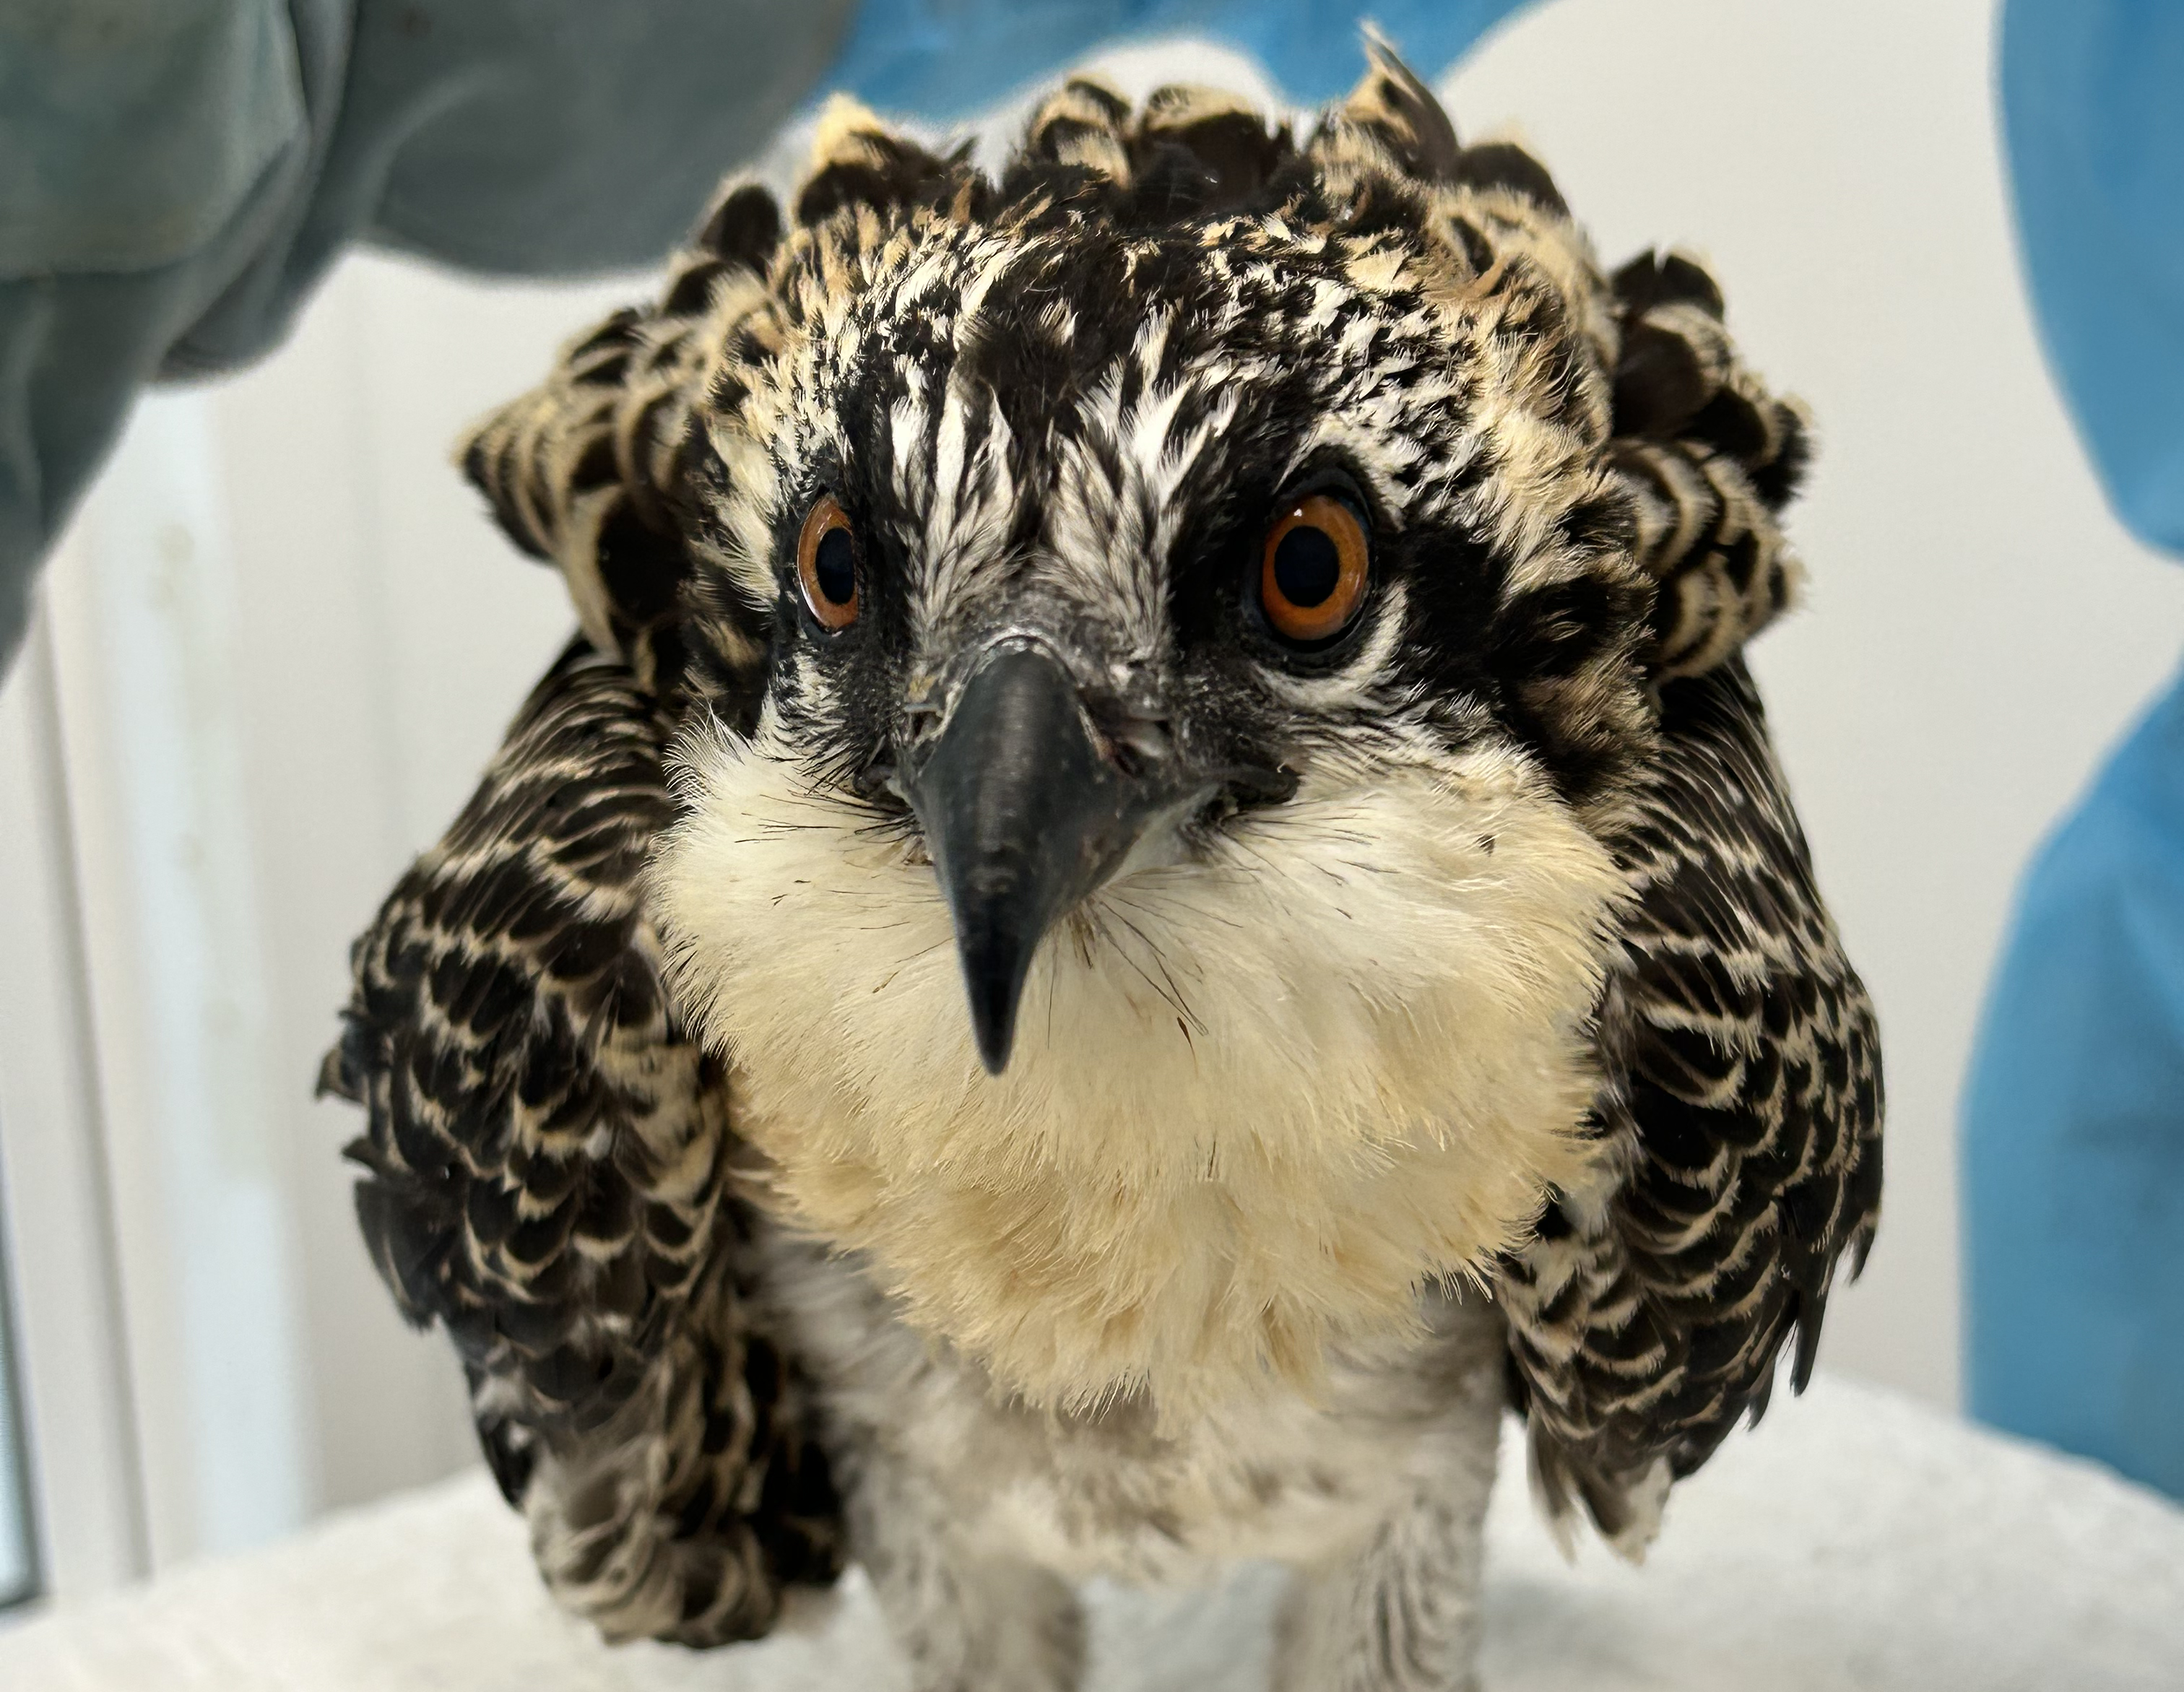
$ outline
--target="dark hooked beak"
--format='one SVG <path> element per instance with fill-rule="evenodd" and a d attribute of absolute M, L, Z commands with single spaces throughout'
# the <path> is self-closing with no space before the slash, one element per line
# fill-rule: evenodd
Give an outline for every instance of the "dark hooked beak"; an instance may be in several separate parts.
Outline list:
<path fill-rule="evenodd" d="M 966 682 L 942 732 L 905 783 L 952 915 L 977 1044 L 987 1071 L 999 1076 L 1010 1060 L 1020 999 L 1034 955 L 1047 931 L 1113 873 L 1155 817 L 1184 795 L 1158 769 L 1131 772 L 1119 766 L 1088 717 L 1075 683 L 1060 661 L 1039 646 L 1011 642 L 991 648 Z"/>

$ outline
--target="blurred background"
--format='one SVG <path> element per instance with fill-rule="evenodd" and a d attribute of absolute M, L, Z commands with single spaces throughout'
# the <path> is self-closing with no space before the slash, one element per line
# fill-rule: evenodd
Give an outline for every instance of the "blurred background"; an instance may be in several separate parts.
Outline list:
<path fill-rule="evenodd" d="M 453 817 L 518 702 L 572 626 L 557 579 L 502 543 L 446 459 L 464 424 L 536 379 L 558 342 L 649 285 L 642 275 L 567 287 L 493 284 L 378 255 L 346 259 L 286 348 L 239 379 L 148 397 L 47 572 L 38 626 L 0 696 L 0 1169 L 8 1297 L 0 1298 L 0 1590 L 84 1594 L 192 1555 L 257 1544 L 330 1509 L 433 1478 L 475 1461 L 455 1366 L 443 1340 L 404 1331 L 358 1243 L 340 1149 L 359 1122 L 310 1090 L 346 989 L 346 946 L 404 866 Z M 2021 865 L 2103 750 L 2173 665 L 2184 623 L 2184 576 L 2135 545 L 2105 509 L 2041 361 L 2013 248 L 1992 97 L 1994 11 L 1988 0 L 1851 0 L 1797 8 L 1730 0 L 1551 0 L 1496 31 L 1442 86 L 1464 134 L 1513 129 L 1540 153 L 1611 264 L 1647 245 L 1686 245 L 1711 261 L 1747 356 L 1817 414 L 1820 454 L 1791 527 L 1811 572 L 1806 609 L 1759 643 L 1755 661 L 1826 893 L 1881 1011 L 1890 1099 L 1887 1208 L 1871 1265 L 1832 1306 L 1822 1364 L 1952 1407 L 1960 1393 L 1955 1111 L 1981 993 Z M 1095 60 L 1133 93 L 1172 79 L 1264 86 L 1245 60 L 1181 45 Z"/>

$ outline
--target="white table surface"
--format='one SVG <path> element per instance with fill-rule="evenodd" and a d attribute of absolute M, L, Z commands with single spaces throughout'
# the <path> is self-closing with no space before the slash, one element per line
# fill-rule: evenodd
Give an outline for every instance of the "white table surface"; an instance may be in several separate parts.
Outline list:
<path fill-rule="evenodd" d="M 1594 1543 L 1566 1566 L 1529 1511 L 1513 1434 L 1490 1519 L 1485 1678 L 1488 1692 L 2184 1692 L 2184 1510 L 2098 1469 L 1970 1428 L 1892 1394 L 1823 1377 L 1803 1400 L 1779 1400 L 1758 1431 L 1736 1435 L 1704 1472 L 1676 1490 L 1664 1533 L 1642 1570 L 1621 1566 Z M 532 1570 L 521 1525 L 480 1473 L 333 1519 L 276 1549 L 179 1571 L 153 1587 L 0 1632 L 0 1688 L 11 1692 L 894 1692 L 902 1686 L 863 1582 L 853 1573 L 829 1617 L 800 1635 L 703 1655 L 652 1645 L 610 1649 L 548 1604 Z M 1257 1692 L 1267 1678 L 1266 1624 L 1280 1577 L 1254 1567 L 1208 1594 L 1095 1593 L 1095 1692 Z"/>

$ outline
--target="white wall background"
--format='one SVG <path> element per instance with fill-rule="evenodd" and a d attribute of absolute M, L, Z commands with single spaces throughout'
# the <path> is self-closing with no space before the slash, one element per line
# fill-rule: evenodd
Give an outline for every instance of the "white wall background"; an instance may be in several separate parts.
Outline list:
<path fill-rule="evenodd" d="M 554 580 L 496 539 L 444 456 L 464 422 L 534 380 L 557 342 L 642 284 L 508 287 L 365 256 L 340 270 L 286 349 L 240 381 L 151 401 L 53 570 L 47 632 L 0 698 L 0 832 L 29 830 L 0 867 L 0 1110 L 48 1550 L 66 1587 L 251 1539 L 471 1461 L 453 1366 L 441 1344 L 402 1330 L 356 1243 L 339 1150 L 354 1116 L 308 1095 L 345 987 L 345 946 L 408 858 L 442 829 L 570 621 Z M 1815 407 L 1822 454 L 1792 528 L 1813 575 L 1808 609 L 1763 640 L 1757 660 L 1827 891 L 1881 1008 L 1891 1098 L 1888 1213 L 1869 1271 L 1832 1313 L 1825 1362 L 1950 1404 L 1958 1390 L 1953 1106 L 1983 980 L 2025 856 L 2177 654 L 2184 576 L 2136 549 L 2104 510 L 2041 366 L 2013 257 L 1990 103 L 1986 0 L 1555 0 L 1505 28 L 1446 86 L 1467 135 L 1513 123 L 1542 154 L 1611 262 L 1650 243 L 1684 243 L 1708 256 L 1729 294 L 1731 326 L 1763 371 Z M 1232 76 L 1234 61 L 1134 53 L 1113 62 L 1126 82 Z M 80 1261 L 103 1229 L 118 1244 L 110 1296 Z M 90 983 L 79 1005 L 57 984 L 81 956 Z M 70 1502 L 99 1489 L 94 1533 Z"/>

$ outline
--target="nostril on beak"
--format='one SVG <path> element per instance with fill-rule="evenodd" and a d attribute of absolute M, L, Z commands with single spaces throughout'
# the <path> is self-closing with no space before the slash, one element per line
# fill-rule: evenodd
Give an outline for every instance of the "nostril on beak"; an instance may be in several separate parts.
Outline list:
<path fill-rule="evenodd" d="M 1126 775 L 1143 775 L 1148 769 L 1169 763 L 1176 754 L 1173 737 L 1166 721 L 1132 717 L 1111 728 L 1103 724 L 1102 731 L 1115 763 Z"/>

